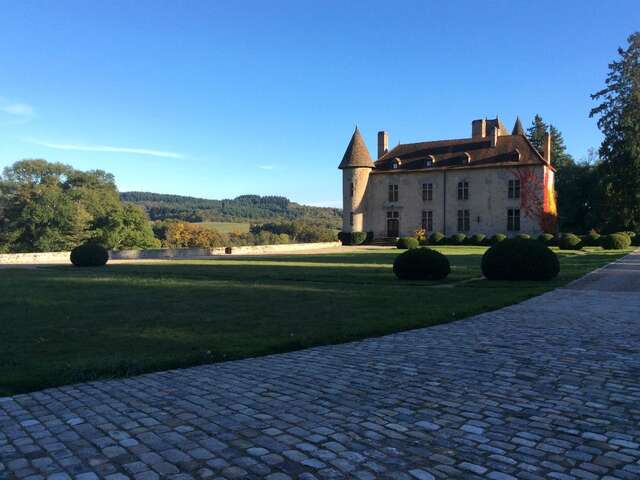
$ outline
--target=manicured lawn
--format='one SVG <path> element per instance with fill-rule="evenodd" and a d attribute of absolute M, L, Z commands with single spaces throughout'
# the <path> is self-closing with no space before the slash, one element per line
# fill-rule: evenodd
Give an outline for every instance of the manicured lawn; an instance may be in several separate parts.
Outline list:
<path fill-rule="evenodd" d="M 484 247 L 440 247 L 452 262 L 452 273 L 445 282 L 402 282 L 395 279 L 390 266 L 399 250 L 365 250 L 323 255 L 302 255 L 114 265 L 99 269 L 56 267 L 29 270 L 9 269 L 0 271 L 0 396 L 102 377 L 116 376 L 292 350 L 315 345 L 340 342 L 443 323 L 520 301 L 563 284 L 626 253 L 592 249 L 586 253 L 561 252 L 561 277 L 551 282 L 491 282 L 480 279 L 480 260 Z"/>

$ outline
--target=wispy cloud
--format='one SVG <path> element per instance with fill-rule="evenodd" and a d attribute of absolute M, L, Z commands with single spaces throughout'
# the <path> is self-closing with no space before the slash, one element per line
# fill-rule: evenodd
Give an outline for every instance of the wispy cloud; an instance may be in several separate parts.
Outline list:
<path fill-rule="evenodd" d="M 150 156 L 168 158 L 180 159 L 185 158 L 183 154 L 175 152 L 143 148 L 122 147 L 102 145 L 70 144 L 53 143 L 30 139 L 24 139 L 25 142 L 54 149 L 72 151 L 102 152 L 109 153 L 116 153 L 133 154 Z"/>
<path fill-rule="evenodd" d="M 29 121 L 35 117 L 35 110 L 32 106 L 25 103 L 10 101 L 4 98 L 0 97 L 0 125 L 22 124 Z"/>
<path fill-rule="evenodd" d="M 262 170 L 267 170 L 267 171 L 276 169 L 274 165 L 258 165 L 258 168 Z"/>

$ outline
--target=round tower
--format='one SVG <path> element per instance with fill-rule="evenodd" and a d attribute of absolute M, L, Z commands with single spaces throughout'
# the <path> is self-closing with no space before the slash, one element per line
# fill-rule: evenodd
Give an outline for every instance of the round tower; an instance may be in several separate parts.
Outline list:
<path fill-rule="evenodd" d="M 347 232 L 360 232 L 365 231 L 366 225 L 364 216 L 365 212 L 365 195 L 371 170 L 375 167 L 362 136 L 357 126 L 346 150 L 341 162 L 338 168 L 342 170 L 343 202 L 343 226 L 342 231 Z"/>

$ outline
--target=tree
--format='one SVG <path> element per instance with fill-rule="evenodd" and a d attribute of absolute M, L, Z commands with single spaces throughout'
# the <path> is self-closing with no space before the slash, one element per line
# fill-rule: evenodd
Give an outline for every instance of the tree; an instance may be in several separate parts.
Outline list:
<path fill-rule="evenodd" d="M 572 156 L 566 152 L 566 147 L 562 133 L 554 125 L 545 123 L 540 115 L 536 114 L 531 126 L 527 130 L 527 135 L 530 141 L 540 154 L 544 154 L 544 147 L 545 137 L 547 133 L 551 134 L 551 165 L 559 171 L 563 168 L 574 164 L 575 162 Z"/>
<path fill-rule="evenodd" d="M 109 248 L 144 248 L 160 245 L 153 237 L 149 222 L 141 209 L 122 204 L 112 175 L 100 170 L 84 172 L 76 170 L 67 165 L 38 159 L 19 161 L 4 169 L 0 182 L 0 251 L 13 252 L 27 252 L 69 250 L 90 238 Z"/>
<path fill-rule="evenodd" d="M 590 117 L 598 117 L 597 125 L 604 135 L 604 139 L 599 150 L 601 161 L 599 168 L 603 181 L 604 203 L 608 213 L 608 229 L 634 230 L 640 228 L 640 32 L 636 32 L 629 36 L 627 49 L 618 48 L 619 58 L 608 65 L 609 69 L 604 88 L 590 97 L 601 102 L 591 110 Z"/>

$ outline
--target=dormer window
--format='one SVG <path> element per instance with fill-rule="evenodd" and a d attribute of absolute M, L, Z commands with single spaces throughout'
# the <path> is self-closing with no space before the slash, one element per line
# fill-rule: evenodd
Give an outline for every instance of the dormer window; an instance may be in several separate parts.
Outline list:
<path fill-rule="evenodd" d="M 469 153 L 468 152 L 464 152 L 463 160 L 463 164 L 469 164 L 471 161 L 471 157 Z"/>
<path fill-rule="evenodd" d="M 392 164 L 392 169 L 398 169 L 402 163 L 400 159 L 396 157 L 396 158 L 393 159 Z"/>
<path fill-rule="evenodd" d="M 521 161 L 521 153 L 519 149 L 517 147 L 515 150 L 515 158 L 517 162 Z"/>
<path fill-rule="evenodd" d="M 426 159 L 425 160 L 425 166 L 428 168 L 433 166 L 435 162 L 435 158 L 431 155 L 428 155 Z"/>

